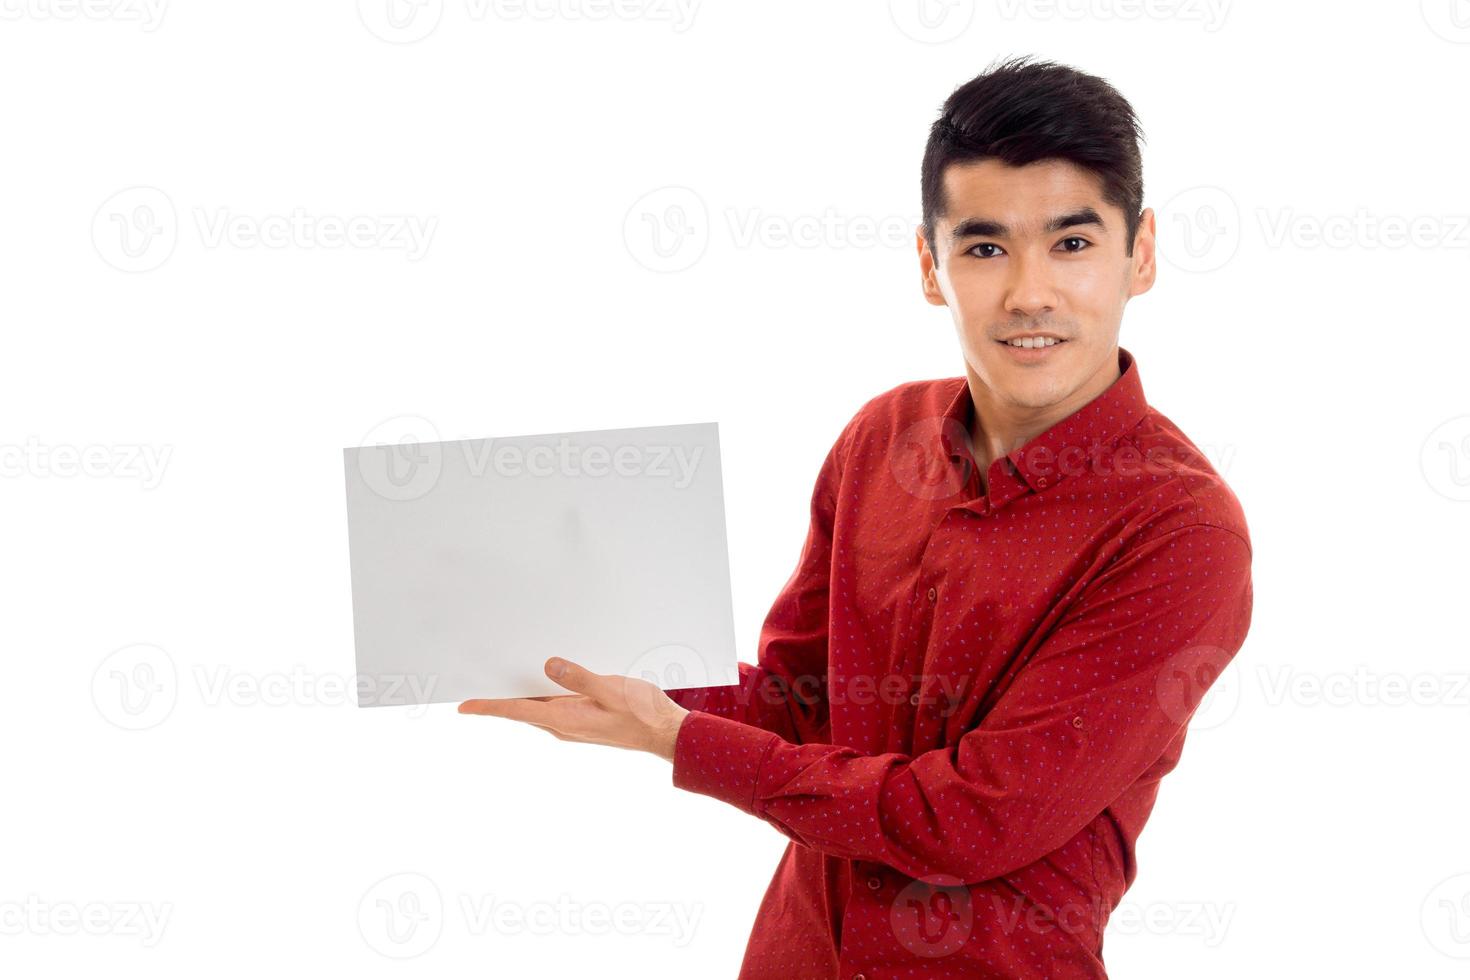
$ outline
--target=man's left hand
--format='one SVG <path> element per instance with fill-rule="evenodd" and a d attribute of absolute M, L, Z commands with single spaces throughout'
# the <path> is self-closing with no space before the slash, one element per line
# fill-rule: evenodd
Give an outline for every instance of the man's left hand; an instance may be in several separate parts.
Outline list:
<path fill-rule="evenodd" d="M 672 762 L 678 728 L 689 711 L 672 700 L 657 686 L 645 680 L 619 675 L 598 674 L 556 656 L 546 662 L 546 675 L 574 694 L 532 698 L 476 699 L 461 702 L 459 713 L 498 716 L 531 724 L 562 740 L 604 745 L 651 753 Z"/>

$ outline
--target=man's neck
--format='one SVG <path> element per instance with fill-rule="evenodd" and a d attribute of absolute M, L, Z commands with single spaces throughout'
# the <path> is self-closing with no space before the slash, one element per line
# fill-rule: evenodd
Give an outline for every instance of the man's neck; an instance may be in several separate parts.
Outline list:
<path fill-rule="evenodd" d="M 1116 344 L 1100 369 L 1066 398 L 1039 409 L 1018 408 L 998 403 L 989 388 L 981 382 L 967 363 L 966 372 L 973 408 L 968 431 L 971 454 L 979 471 L 982 492 L 988 492 L 986 476 L 992 461 L 1015 450 L 1088 404 L 1109 388 L 1121 376 Z"/>

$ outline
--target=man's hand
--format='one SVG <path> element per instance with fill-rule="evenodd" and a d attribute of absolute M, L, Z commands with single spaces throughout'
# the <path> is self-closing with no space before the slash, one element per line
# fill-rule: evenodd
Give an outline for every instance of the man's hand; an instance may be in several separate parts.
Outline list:
<path fill-rule="evenodd" d="M 560 740 L 591 743 L 647 752 L 673 762 L 675 742 L 680 725 L 689 711 L 670 699 L 659 687 L 643 679 L 593 673 L 574 663 L 553 656 L 544 666 L 548 676 L 575 694 L 544 697 L 466 700 L 459 705 L 459 713 L 497 716 L 529 723 L 550 733 Z"/>

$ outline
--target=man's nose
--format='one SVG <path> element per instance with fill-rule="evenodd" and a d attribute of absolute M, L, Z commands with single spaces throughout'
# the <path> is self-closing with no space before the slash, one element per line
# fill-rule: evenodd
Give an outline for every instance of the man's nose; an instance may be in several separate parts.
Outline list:
<path fill-rule="evenodd" d="M 1045 260 L 1032 257 L 1017 256 L 1010 262 L 1010 277 L 1006 285 L 1005 306 L 1008 313 L 1031 317 L 1054 312 L 1057 304 L 1057 297 Z"/>

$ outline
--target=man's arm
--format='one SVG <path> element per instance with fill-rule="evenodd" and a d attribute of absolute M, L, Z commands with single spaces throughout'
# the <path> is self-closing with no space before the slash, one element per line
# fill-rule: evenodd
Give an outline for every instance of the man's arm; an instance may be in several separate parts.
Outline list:
<path fill-rule="evenodd" d="M 994 707 L 957 745 L 910 756 L 897 753 L 868 755 L 842 745 L 791 744 L 769 733 L 696 711 L 684 718 L 675 742 L 673 785 L 725 801 L 765 820 L 790 839 L 835 856 L 884 864 L 913 877 L 948 873 L 967 883 L 993 879 L 1033 863 L 1069 841 L 1151 768 L 1182 732 L 1217 673 L 1238 650 L 1248 630 L 1252 604 L 1249 544 L 1232 530 L 1196 523 L 1170 530 L 1136 546 L 1096 579 L 1039 647 Z"/>
<path fill-rule="evenodd" d="M 672 690 L 665 693 L 683 707 L 775 734 L 791 744 L 821 740 L 829 722 L 826 693 L 829 581 L 837 494 L 848 441 L 859 416 L 854 415 L 834 442 L 822 464 L 811 496 L 809 529 L 796 567 L 771 607 L 760 631 L 757 665 L 739 663 L 739 685 Z"/>

